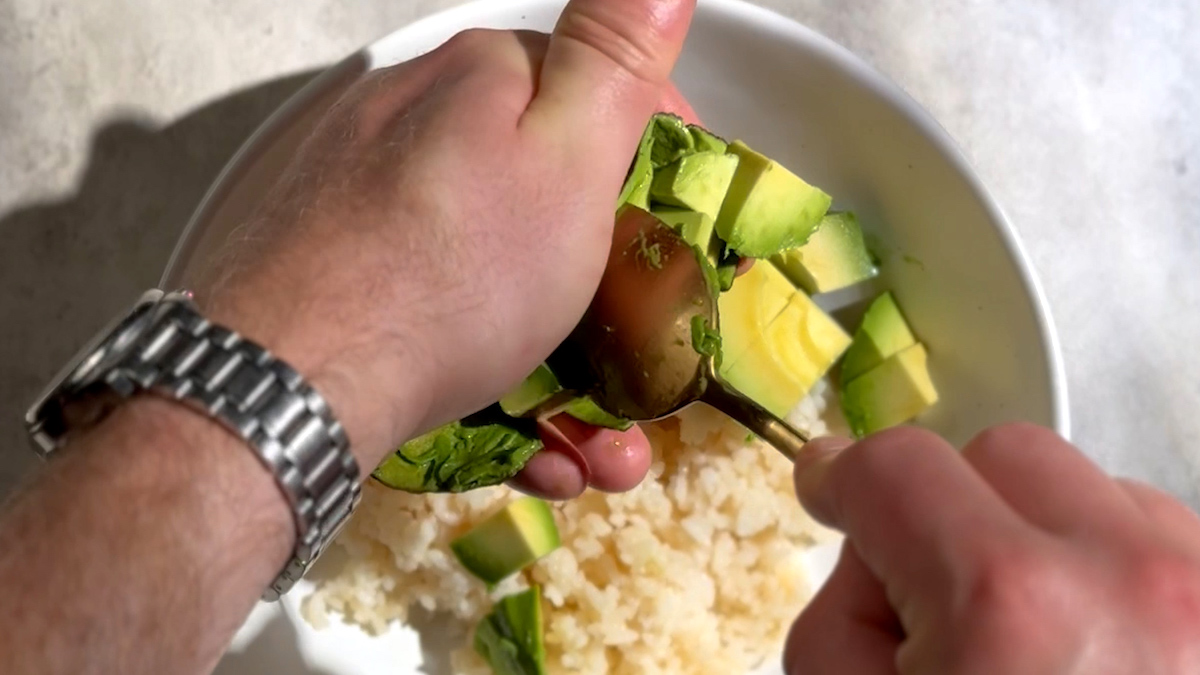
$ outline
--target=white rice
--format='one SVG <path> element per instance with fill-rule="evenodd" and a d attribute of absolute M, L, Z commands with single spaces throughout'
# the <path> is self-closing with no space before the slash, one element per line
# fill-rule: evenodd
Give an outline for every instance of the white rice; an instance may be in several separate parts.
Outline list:
<path fill-rule="evenodd" d="M 695 405 L 670 420 L 644 426 L 656 453 L 650 476 L 640 487 L 619 496 L 590 490 L 580 498 L 554 506 L 564 546 L 488 594 L 483 584 L 466 573 L 449 551 L 449 542 L 519 494 L 503 486 L 457 495 L 412 495 L 369 484 L 360 510 L 334 545 L 345 549 L 345 564 L 335 577 L 323 580 L 302 607 L 306 619 L 320 628 L 332 613 L 375 633 L 385 630 L 392 621 L 405 622 L 414 607 L 451 615 L 471 627 L 490 609 L 492 600 L 537 582 L 543 586 L 549 672 L 554 673 L 676 674 L 707 673 L 726 675 L 748 672 L 778 653 L 791 621 L 811 595 L 798 554 L 830 535 L 805 514 L 794 499 L 789 461 L 707 406 Z M 822 382 L 789 419 L 817 436 L 840 424 L 828 416 L 830 389 Z M 455 674 L 491 673 L 467 643 L 453 657 Z"/>

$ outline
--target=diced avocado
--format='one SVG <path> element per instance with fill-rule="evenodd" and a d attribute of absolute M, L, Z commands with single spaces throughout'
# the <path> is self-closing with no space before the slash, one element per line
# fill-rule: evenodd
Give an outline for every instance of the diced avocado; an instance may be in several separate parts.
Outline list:
<path fill-rule="evenodd" d="M 531 564 L 560 546 L 560 536 L 548 503 L 532 497 L 525 497 L 513 501 L 466 533 L 451 542 L 450 548 L 462 565 L 471 573 L 489 585 L 493 585 Z"/>
<path fill-rule="evenodd" d="M 475 631 L 473 648 L 491 665 L 494 675 L 546 675 L 544 632 L 540 587 L 535 585 L 526 591 L 505 597 L 496 603 L 492 611 L 481 620 Z"/>
<path fill-rule="evenodd" d="M 885 292 L 873 301 L 866 312 L 841 365 L 840 382 L 847 383 L 878 365 L 891 356 L 915 344 L 916 340 L 893 297 L 890 292 Z"/>
<path fill-rule="evenodd" d="M 719 329 L 722 342 L 722 354 L 723 368 L 737 361 L 746 351 L 759 342 L 771 321 L 784 311 L 795 289 L 779 271 L 771 265 L 756 264 L 745 274 L 737 278 L 730 289 L 718 297 Z"/>
<path fill-rule="evenodd" d="M 652 201 L 666 205 L 684 208 L 704 214 L 715 219 L 720 211 L 731 181 L 737 168 L 738 159 L 736 155 L 711 152 L 698 152 L 684 156 L 655 172 L 650 193 Z"/>
<path fill-rule="evenodd" d="M 735 252 L 722 242 L 719 237 L 714 237 L 713 244 L 721 243 L 721 251 L 717 258 L 716 269 L 718 283 L 720 292 L 725 292 L 731 289 L 737 274 L 737 270 L 740 265 L 741 259 Z"/>
<path fill-rule="evenodd" d="M 754 151 L 738 140 L 728 146 L 728 153 L 738 156 L 740 160 L 715 224 L 718 235 L 741 256 L 764 258 L 805 243 L 832 203 L 828 194 L 804 181 L 777 163 Z"/>
<path fill-rule="evenodd" d="M 695 151 L 695 143 L 692 135 L 681 118 L 669 113 L 658 113 L 653 116 L 650 125 L 650 132 L 652 136 L 650 155 L 653 168 L 657 170 L 675 161 L 681 157 Z"/>
<path fill-rule="evenodd" d="M 655 135 L 655 124 L 652 118 L 645 129 L 617 202 L 617 209 L 627 203 L 632 204 L 643 209 L 649 209 L 649 192 L 653 176 L 653 166 L 651 158 L 651 152 Z"/>
<path fill-rule="evenodd" d="M 654 210 L 653 214 L 666 224 L 675 229 L 685 241 L 704 250 L 708 250 L 713 242 L 713 220 L 705 214 L 689 210 L 660 207 Z"/>
<path fill-rule="evenodd" d="M 578 420 L 590 425 L 625 431 L 632 427 L 634 423 L 627 419 L 619 417 L 608 412 L 603 409 L 589 397 L 585 396 L 575 399 L 562 411 Z"/>
<path fill-rule="evenodd" d="M 799 287 L 811 294 L 833 291 L 869 279 L 877 274 L 877 270 L 864 243 L 862 231 L 853 212 L 827 214 L 805 244 L 772 257 L 772 261 Z"/>
<path fill-rule="evenodd" d="M 850 344 L 850 336 L 803 293 L 796 292 L 790 298 L 782 312 L 772 320 L 756 341 L 736 359 L 721 367 L 721 374 L 732 385 L 778 416 L 784 417 L 799 403 Z M 755 265 L 767 268 L 771 265 Z"/>
<path fill-rule="evenodd" d="M 499 404 L 506 414 L 514 417 L 519 416 L 533 409 L 562 389 L 553 372 L 543 363 L 515 389 L 500 399 Z"/>
<path fill-rule="evenodd" d="M 435 429 L 404 444 L 385 460 L 371 475 L 387 487 L 411 492 L 458 492 L 502 483 L 513 477 L 542 446 L 534 420 L 508 417 L 497 403 L 483 411 Z"/>
<path fill-rule="evenodd" d="M 704 152 L 709 151 L 721 153 L 726 153 L 729 144 L 723 139 L 709 131 L 697 125 L 689 125 L 687 127 L 693 138 L 694 145 L 697 152 Z"/>
<path fill-rule="evenodd" d="M 909 421 L 938 401 L 938 395 L 929 375 L 926 349 L 918 342 L 890 356 L 877 366 L 855 378 L 843 387 L 841 399 L 846 418 L 855 435 L 861 437 Z"/>

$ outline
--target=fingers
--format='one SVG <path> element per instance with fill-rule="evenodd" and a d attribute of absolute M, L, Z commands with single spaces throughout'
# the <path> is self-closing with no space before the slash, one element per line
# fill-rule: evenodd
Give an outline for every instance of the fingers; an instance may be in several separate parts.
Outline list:
<path fill-rule="evenodd" d="M 907 602 L 933 602 L 949 593 L 946 582 L 969 564 L 981 539 L 998 546 L 1014 540 L 1023 523 L 946 441 L 927 431 L 902 426 L 877 434 L 846 448 L 846 440 L 820 439 L 809 444 L 796 460 L 795 479 L 799 499 L 815 518 L 846 533 L 875 577 L 883 582 L 900 611 Z"/>
<path fill-rule="evenodd" d="M 652 452 L 645 434 L 636 426 L 624 432 L 590 426 L 564 414 L 540 423 L 539 430 L 545 447 L 532 458 L 512 483 L 513 487 L 542 498 L 557 500 L 573 498 L 589 486 L 606 492 L 622 492 L 637 486 L 645 477 L 652 459 Z"/>
<path fill-rule="evenodd" d="M 896 672 L 895 659 L 903 634 L 898 621 L 887 601 L 884 588 L 858 556 L 851 543 L 847 542 L 843 547 L 840 559 L 831 576 L 795 622 L 789 634 L 784 653 L 784 670 L 790 675 L 892 675 Z"/>
<path fill-rule="evenodd" d="M 979 434 L 963 448 L 962 455 L 1012 508 L 1031 523 L 1056 534 L 1093 533 L 1130 525 L 1135 514 L 1129 498 L 1116 483 L 1074 447 L 1051 430 L 1031 424 L 1011 424 L 992 428 Z"/>
<path fill-rule="evenodd" d="M 1200 516 L 1185 505 L 1165 492 L 1145 483 L 1130 479 L 1116 479 L 1116 483 L 1133 501 L 1144 516 L 1158 528 L 1160 534 L 1192 554 L 1200 557 Z"/>
<path fill-rule="evenodd" d="M 579 153 L 606 149 L 605 155 L 619 155 L 620 163 L 627 163 L 648 118 L 652 114 L 681 49 L 696 0 L 570 0 L 554 29 L 540 76 L 538 91 L 526 112 L 526 119 L 563 135 Z M 612 153 L 613 148 L 629 149 L 629 153 Z"/>

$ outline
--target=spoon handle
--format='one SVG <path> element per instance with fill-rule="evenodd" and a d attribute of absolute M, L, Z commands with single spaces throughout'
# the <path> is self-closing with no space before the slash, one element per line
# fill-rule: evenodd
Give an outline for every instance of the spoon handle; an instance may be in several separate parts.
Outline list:
<path fill-rule="evenodd" d="M 701 400 L 732 418 L 774 447 L 790 460 L 794 461 L 802 447 L 810 440 L 807 434 L 799 431 L 740 392 L 714 377 L 709 382 Z"/>

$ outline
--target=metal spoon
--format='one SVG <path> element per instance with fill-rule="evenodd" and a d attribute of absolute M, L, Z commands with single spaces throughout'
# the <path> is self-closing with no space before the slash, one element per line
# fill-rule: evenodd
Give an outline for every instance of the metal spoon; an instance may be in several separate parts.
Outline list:
<path fill-rule="evenodd" d="M 697 401 L 703 401 L 747 427 L 792 460 L 809 438 L 722 380 L 714 357 L 702 355 L 693 346 L 692 333 L 695 316 L 715 330 L 719 326 L 718 305 L 693 248 L 669 227 L 644 210 L 627 205 L 618 214 L 608 264 L 594 300 L 579 325 L 548 361 L 565 389 L 588 394 L 606 411 L 637 422 L 663 418 Z M 538 407 L 537 415 L 567 400 L 572 394 L 566 393 Z"/>

